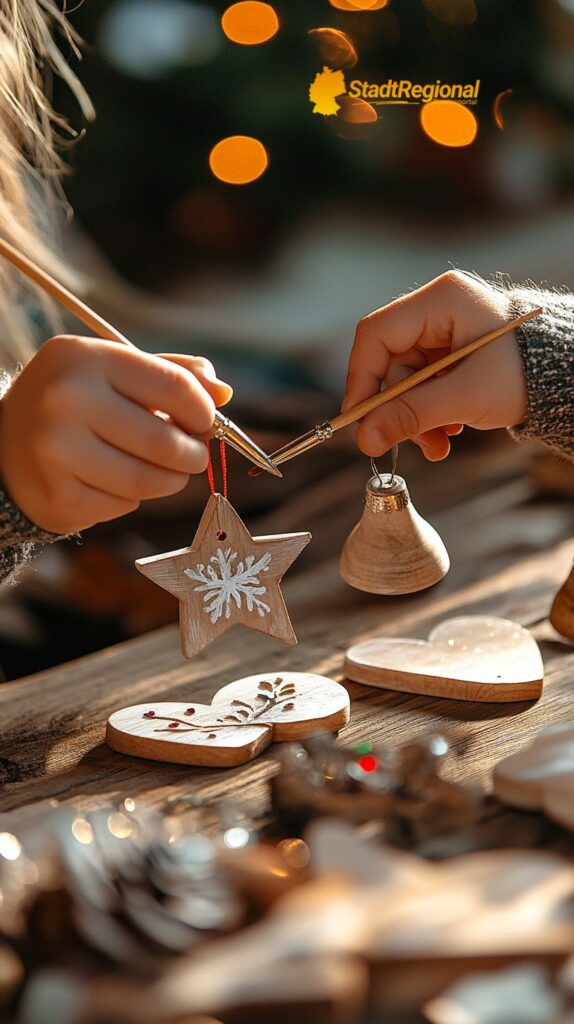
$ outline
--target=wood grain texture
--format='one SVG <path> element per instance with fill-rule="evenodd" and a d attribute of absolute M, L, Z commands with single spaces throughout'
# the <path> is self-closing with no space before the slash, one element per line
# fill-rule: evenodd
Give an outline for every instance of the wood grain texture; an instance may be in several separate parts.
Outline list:
<path fill-rule="evenodd" d="M 353 715 L 340 740 L 350 744 L 369 737 L 376 744 L 400 745 L 434 730 L 450 735 L 454 756 L 445 764 L 445 777 L 490 787 L 492 769 L 501 756 L 522 749 L 543 726 L 573 718 L 574 648 L 549 628 L 547 618 L 551 603 L 574 558 L 574 509 L 570 503 L 532 500 L 534 489 L 526 477 L 529 447 L 485 436 L 476 445 L 440 464 L 427 464 L 414 448 L 400 455 L 406 475 L 417 482 L 417 505 L 445 539 L 453 562 L 449 574 L 434 590 L 399 598 L 374 598 L 345 587 L 338 574 L 338 554 L 356 515 L 355 499 L 364 484 L 364 460 L 321 482 L 257 524 L 259 531 L 276 531 L 283 523 L 313 529 L 315 540 L 304 555 L 306 570 L 292 575 L 283 587 L 300 641 L 299 647 L 281 647 L 262 634 L 235 629 L 189 663 L 180 656 L 176 627 L 168 627 L 79 660 L 0 687 L 0 812 L 21 811 L 43 800 L 55 799 L 87 810 L 129 796 L 159 807 L 167 797 L 192 794 L 202 799 L 238 795 L 254 816 L 267 810 L 267 782 L 275 767 L 273 748 L 240 768 L 216 771 L 128 759 L 110 750 L 104 742 L 106 720 L 117 707 L 153 700 L 208 701 L 228 680 L 262 671 L 310 671 L 341 680 L 344 652 L 354 643 L 382 635 L 426 638 L 435 623 L 449 616 L 484 613 L 512 619 L 531 629 L 540 646 L 545 666 L 545 689 L 539 702 L 491 705 L 409 695 L 348 683 Z M 334 494 L 346 496 L 333 515 Z"/>
<path fill-rule="evenodd" d="M 432 631 L 427 641 L 395 638 L 376 638 L 352 646 L 346 653 L 344 667 L 346 677 L 356 682 L 399 691 L 470 701 L 506 702 L 538 699 L 542 691 L 544 668 L 538 645 L 529 632 L 516 622 L 487 616 L 464 616 L 441 621 Z"/>
<path fill-rule="evenodd" d="M 111 748 L 121 753 L 148 759 L 180 764 L 219 767 L 239 765 L 251 760 L 272 743 L 302 740 L 320 731 L 337 732 L 349 721 L 349 699 L 347 691 L 334 680 L 309 673 L 285 672 L 280 676 L 259 674 L 229 683 L 215 694 L 210 705 L 187 702 L 150 702 L 115 711 L 108 720 L 105 739 Z"/>
<path fill-rule="evenodd" d="M 136 560 L 138 570 L 179 600 L 181 649 L 185 657 L 192 658 L 233 626 L 243 625 L 291 644 L 298 643 L 280 589 L 280 583 L 284 574 L 311 539 L 311 533 L 286 534 L 253 538 L 234 509 L 221 494 L 213 494 L 209 498 L 192 544 L 187 548 Z M 234 593 L 217 605 L 217 588 L 226 585 L 233 574 L 244 574 L 248 582 L 238 585 Z"/>
<path fill-rule="evenodd" d="M 435 529 L 416 511 L 403 478 L 395 476 L 393 484 L 389 473 L 381 477 L 383 487 L 375 476 L 366 485 L 362 517 L 345 542 L 340 561 L 340 575 L 350 586 L 367 593 L 391 596 L 414 593 L 432 586 L 442 580 L 448 571 L 450 563 L 444 543 Z"/>

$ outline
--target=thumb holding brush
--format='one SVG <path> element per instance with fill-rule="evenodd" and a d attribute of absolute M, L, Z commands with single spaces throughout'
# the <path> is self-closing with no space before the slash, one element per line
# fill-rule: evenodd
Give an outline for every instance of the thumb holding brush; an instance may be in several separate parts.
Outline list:
<path fill-rule="evenodd" d="M 390 386 L 453 351 L 462 348 L 476 337 L 504 325 L 517 313 L 510 293 L 497 289 L 458 271 L 450 271 L 415 291 L 373 312 L 359 321 L 350 358 L 343 411 L 378 393 L 382 384 Z M 517 426 L 525 420 L 528 404 L 528 388 L 517 332 L 511 331 L 441 374 L 419 385 L 365 416 L 356 431 L 359 449 L 371 456 L 381 456 L 394 444 L 409 439 L 416 442 L 429 460 L 436 461 L 449 455 L 451 435 L 460 433 L 465 424 L 480 429 Z M 530 297 L 524 304 L 524 311 L 533 305 Z"/>

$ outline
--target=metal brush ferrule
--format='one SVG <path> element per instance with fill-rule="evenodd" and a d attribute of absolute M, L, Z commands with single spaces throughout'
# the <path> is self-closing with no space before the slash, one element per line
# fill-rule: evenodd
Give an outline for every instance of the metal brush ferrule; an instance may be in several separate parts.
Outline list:
<path fill-rule="evenodd" d="M 231 427 L 231 420 L 217 409 L 214 424 L 215 428 L 213 436 L 215 439 L 220 440 L 224 439 L 227 435 Z"/>
<path fill-rule="evenodd" d="M 213 432 L 213 437 L 218 440 L 224 440 L 232 448 L 244 456 L 261 469 L 280 477 L 281 473 L 275 465 L 273 460 L 240 428 L 226 416 L 217 410 L 215 416 Z"/>
<path fill-rule="evenodd" d="M 274 463 L 279 464 L 289 460 L 313 448 L 318 444 L 328 439 L 332 436 L 333 430 L 329 420 L 317 425 L 307 432 L 299 437 L 288 443 L 272 454 L 271 458 L 273 459 Z"/>

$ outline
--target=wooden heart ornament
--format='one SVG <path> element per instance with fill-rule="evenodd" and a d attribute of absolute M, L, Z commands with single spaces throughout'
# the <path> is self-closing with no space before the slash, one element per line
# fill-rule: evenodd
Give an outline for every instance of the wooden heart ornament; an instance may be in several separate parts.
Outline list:
<path fill-rule="evenodd" d="M 111 715 L 107 724 L 106 741 L 111 748 L 121 753 L 148 759 L 182 764 L 215 767 L 235 766 L 253 759 L 273 742 L 301 740 L 321 731 L 336 732 L 348 722 L 350 713 L 349 697 L 345 688 L 330 678 L 307 673 L 286 672 L 279 676 L 252 675 L 228 684 L 216 693 L 210 705 L 178 702 L 153 702 L 121 709 Z"/>
<path fill-rule="evenodd" d="M 543 665 L 538 646 L 528 630 L 511 620 L 477 615 L 444 620 L 433 629 L 427 641 L 416 639 L 380 638 L 358 643 L 347 650 L 344 667 L 345 675 L 353 681 L 404 692 L 429 695 L 461 700 L 500 702 L 538 699 L 542 691 Z"/>
<path fill-rule="evenodd" d="M 574 721 L 546 727 L 536 736 L 528 747 L 499 761 L 494 770 L 494 791 L 501 801 L 516 807 L 542 811 L 565 827 L 574 830 Z"/>

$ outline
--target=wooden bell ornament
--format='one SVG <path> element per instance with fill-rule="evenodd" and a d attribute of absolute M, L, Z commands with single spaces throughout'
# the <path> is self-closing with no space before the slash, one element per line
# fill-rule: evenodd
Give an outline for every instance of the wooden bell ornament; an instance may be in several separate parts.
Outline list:
<path fill-rule="evenodd" d="M 363 516 L 346 540 L 340 560 L 340 574 L 349 585 L 364 592 L 388 596 L 412 593 L 428 588 L 444 578 L 450 566 L 448 553 L 437 531 L 420 516 L 413 505 L 404 479 L 396 474 L 377 474 L 368 480 L 365 491 Z"/>
<path fill-rule="evenodd" d="M 556 595 L 553 602 L 549 617 L 551 623 L 557 631 L 563 636 L 574 641 L 574 566 L 568 577 Z"/>

